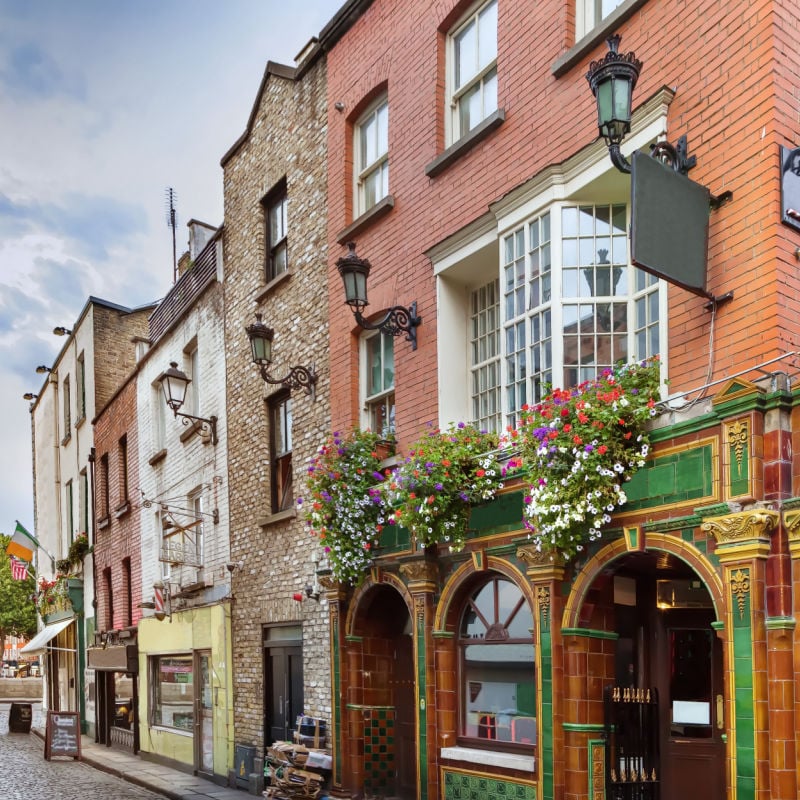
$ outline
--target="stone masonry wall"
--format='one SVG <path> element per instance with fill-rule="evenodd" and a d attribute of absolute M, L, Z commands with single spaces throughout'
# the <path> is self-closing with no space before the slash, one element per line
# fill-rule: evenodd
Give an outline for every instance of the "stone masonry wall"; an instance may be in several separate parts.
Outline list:
<path fill-rule="evenodd" d="M 304 713 L 330 720 L 331 704 L 328 618 L 326 601 L 293 600 L 292 595 L 314 579 L 312 556 L 315 544 L 295 510 L 270 515 L 270 434 L 266 398 L 281 387 L 266 384 L 251 361 L 245 329 L 259 310 L 274 333 L 272 374 L 282 378 L 292 365 L 315 365 L 319 378 L 314 402 L 301 391 L 293 390 L 292 455 L 294 498 L 302 497 L 307 463 L 329 432 L 330 418 L 326 260 L 325 61 L 318 61 L 298 78 L 291 69 L 271 64 L 245 135 L 223 159 L 225 216 L 225 302 L 231 561 L 242 565 L 233 571 L 233 644 L 236 742 L 251 742 L 263 753 L 263 658 L 261 645 L 264 627 L 273 623 L 290 623 L 303 626 Z M 265 215 L 261 199 L 285 177 L 288 197 L 288 275 L 265 284 Z"/>
<path fill-rule="evenodd" d="M 95 408 L 98 410 L 103 408 L 117 389 L 125 380 L 135 364 L 135 348 L 131 337 L 148 337 L 148 317 L 153 310 L 152 306 L 127 313 L 95 303 L 93 314 L 95 350 L 94 355 L 95 372 L 94 376 Z"/>

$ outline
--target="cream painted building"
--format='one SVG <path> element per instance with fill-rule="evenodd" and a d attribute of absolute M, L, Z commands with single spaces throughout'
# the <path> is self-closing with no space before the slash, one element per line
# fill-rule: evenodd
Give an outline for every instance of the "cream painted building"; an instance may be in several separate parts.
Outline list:
<path fill-rule="evenodd" d="M 184 258 L 179 279 L 150 318 L 149 347 L 138 365 L 137 394 L 141 520 L 141 574 L 144 615 L 138 627 L 139 689 L 138 723 L 140 752 L 213 778 L 223 779 L 233 764 L 233 710 L 229 531 L 222 280 L 223 268 L 221 236 L 204 224 L 191 221 L 189 258 Z M 167 405 L 160 379 L 171 365 L 189 379 L 184 402 L 175 416 Z"/>

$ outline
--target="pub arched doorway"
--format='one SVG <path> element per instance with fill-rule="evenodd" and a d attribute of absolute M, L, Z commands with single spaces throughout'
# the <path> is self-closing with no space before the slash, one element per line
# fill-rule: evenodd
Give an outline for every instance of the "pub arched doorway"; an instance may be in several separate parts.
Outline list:
<path fill-rule="evenodd" d="M 360 785 L 352 788 L 369 796 L 383 796 L 411 800 L 417 796 L 417 751 L 414 658 L 412 618 L 405 597 L 387 583 L 369 587 L 359 599 L 348 644 L 350 654 L 348 683 L 351 688 L 349 705 L 351 740 L 351 765 L 353 777 L 358 776 Z"/>
<path fill-rule="evenodd" d="M 641 796 L 635 792 L 648 787 L 652 794 L 640 795 L 664 800 L 683 800 L 687 797 L 722 800 L 726 797 L 725 703 L 723 648 L 714 623 L 718 620 L 714 599 L 705 582 L 690 564 L 664 549 L 624 554 L 604 565 L 584 591 L 578 612 L 577 629 L 609 634 L 613 657 L 602 662 L 605 729 L 614 731 L 607 744 L 606 785 L 619 800 Z"/>

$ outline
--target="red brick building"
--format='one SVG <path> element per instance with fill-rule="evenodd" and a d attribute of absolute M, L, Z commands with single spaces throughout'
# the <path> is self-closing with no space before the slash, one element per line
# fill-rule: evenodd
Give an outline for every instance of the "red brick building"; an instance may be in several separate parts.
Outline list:
<path fill-rule="evenodd" d="M 566 563 L 532 547 L 521 521 L 525 487 L 509 488 L 504 509 L 474 515 L 465 551 L 429 558 L 410 541 L 382 557 L 358 588 L 332 587 L 334 783 L 345 792 L 452 800 L 467 796 L 581 800 L 588 797 L 795 798 L 798 786 L 796 739 L 800 724 L 800 643 L 794 625 L 800 602 L 791 586 L 800 573 L 798 526 L 797 397 L 793 389 L 798 335 L 797 228 L 790 210 L 794 189 L 791 161 L 798 140 L 796 20 L 784 3 L 731 4 L 633 0 L 609 4 L 494 0 L 478 2 L 347 2 L 320 35 L 328 67 L 328 240 L 331 412 L 334 431 L 356 424 L 395 432 L 402 452 L 426 426 L 471 419 L 498 431 L 516 423 L 523 404 L 539 402 L 549 385 L 570 387 L 616 362 L 660 355 L 663 401 L 646 467 L 630 486 L 629 503 L 588 550 Z M 597 132 L 597 110 L 586 76 L 592 61 L 604 58 L 612 32 L 642 63 L 624 155 L 687 136 L 692 182 L 733 199 L 709 211 L 705 291 L 689 292 L 630 263 L 631 178 L 615 169 Z M 515 682 L 474 677 L 467 653 L 468 606 L 492 586 L 521 598 L 530 616 L 535 662 L 531 701 L 524 681 L 480 707 L 481 687 Z M 417 344 L 360 329 L 346 305 L 336 266 L 350 240 L 371 264 L 368 313 L 417 303 Z M 626 702 L 647 720 L 648 752 L 625 764 L 607 735 L 621 728 L 619 702 L 603 698 L 606 686 L 634 690 Z M 517 737 L 512 723 L 524 718 L 533 731 Z M 671 224 L 667 201 L 655 214 Z M 678 227 L 666 233 L 667 241 L 685 236 Z"/>
<path fill-rule="evenodd" d="M 94 558 L 94 582 L 97 605 L 94 644 L 88 651 L 88 666 L 94 670 L 97 734 L 99 741 L 120 746 L 134 751 L 138 750 L 138 727 L 135 710 L 138 706 L 137 630 L 142 614 L 141 510 L 138 448 L 137 391 L 136 371 L 134 371 L 99 412 L 94 422 L 96 507 Z"/>

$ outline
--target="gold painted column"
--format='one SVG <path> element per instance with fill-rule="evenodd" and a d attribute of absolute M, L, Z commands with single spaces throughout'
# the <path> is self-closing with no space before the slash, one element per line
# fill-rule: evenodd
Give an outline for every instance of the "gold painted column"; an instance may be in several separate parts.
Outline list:
<path fill-rule="evenodd" d="M 436 736 L 435 697 L 436 684 L 434 652 L 434 644 L 432 635 L 435 599 L 439 576 L 437 560 L 427 557 L 402 563 L 398 570 L 407 581 L 407 588 L 413 599 L 414 612 L 412 620 L 414 644 L 416 723 L 418 756 L 417 763 L 417 783 L 419 800 L 438 797 L 437 741 Z"/>
<path fill-rule="evenodd" d="M 727 699 L 726 720 L 728 735 L 729 795 L 741 800 L 749 800 L 769 796 L 773 800 L 790 800 L 787 796 L 771 792 L 771 772 L 775 769 L 785 773 L 782 755 L 788 742 L 783 725 L 778 722 L 785 710 L 785 700 L 778 696 L 783 690 L 773 673 L 776 664 L 769 657 L 767 626 L 767 560 L 772 550 L 772 538 L 779 527 L 779 514 L 767 509 L 754 509 L 706 519 L 702 526 L 703 531 L 713 535 L 717 545 L 715 554 L 720 561 L 725 592 L 724 632 L 725 683 Z M 779 712 L 774 717 L 771 708 Z"/>
<path fill-rule="evenodd" d="M 517 556 L 526 566 L 526 571 L 535 599 L 534 616 L 537 663 L 537 709 L 538 731 L 537 765 L 538 785 L 537 797 L 548 800 L 563 796 L 568 754 L 565 754 L 565 733 L 561 724 L 564 719 L 564 655 L 560 627 L 563 604 L 560 594 L 560 586 L 564 576 L 564 566 L 560 557 L 539 551 L 532 545 L 524 545 L 517 550 Z"/>

